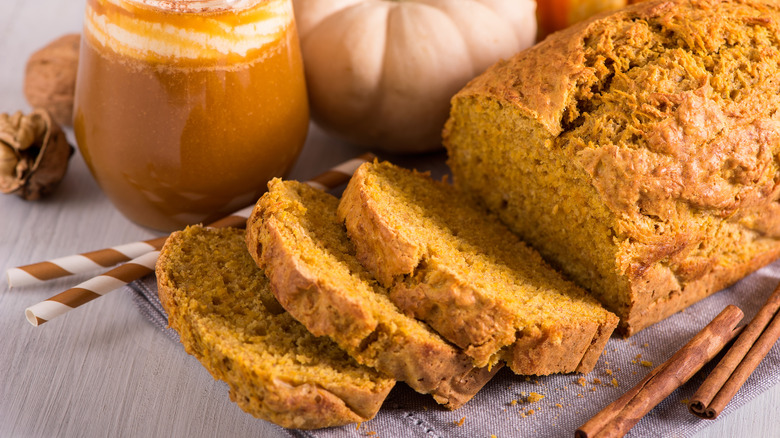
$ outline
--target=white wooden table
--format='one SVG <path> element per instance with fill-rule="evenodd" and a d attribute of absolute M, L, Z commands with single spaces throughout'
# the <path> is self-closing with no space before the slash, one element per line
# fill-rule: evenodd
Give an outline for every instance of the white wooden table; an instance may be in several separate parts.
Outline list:
<path fill-rule="evenodd" d="M 0 431 L 0 437 L 59 436 L 95 437 L 102 436 L 179 436 L 272 437 L 281 435 L 281 429 L 245 414 L 227 398 L 227 386 L 216 381 L 191 357 L 144 319 L 125 292 L 112 293 L 36 328 L 25 322 L 24 309 L 89 277 L 55 281 L 41 286 L 9 289 L 4 278 L 0 286 Z M 0 196 L 0 268 L 3 272 L 10 267 L 158 236 L 154 232 L 138 227 L 119 214 L 95 185 L 80 155 L 75 154 L 65 180 L 54 195 L 40 202 L 26 202 L 15 196 Z M 65 33 L 81 31 L 83 0 L 1 0 L 0 5 L 0 112 L 30 111 L 22 95 L 23 70 L 27 57 L 36 49 Z M 737 412 L 714 423 L 698 437 L 780 437 L 780 385 L 757 398 Z M 334 141 L 314 128 L 291 178 L 306 178 L 361 151 Z"/>

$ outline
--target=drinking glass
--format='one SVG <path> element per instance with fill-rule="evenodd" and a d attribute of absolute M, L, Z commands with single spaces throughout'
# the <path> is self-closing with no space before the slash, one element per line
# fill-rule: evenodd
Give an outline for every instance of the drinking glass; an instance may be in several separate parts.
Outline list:
<path fill-rule="evenodd" d="M 143 226 L 168 232 L 188 224 L 213 221 L 257 200 L 272 177 L 286 175 L 298 156 L 308 133 L 309 113 L 299 43 L 290 0 L 87 0 L 76 90 L 74 128 L 80 152 L 101 189 L 127 218 Z"/>

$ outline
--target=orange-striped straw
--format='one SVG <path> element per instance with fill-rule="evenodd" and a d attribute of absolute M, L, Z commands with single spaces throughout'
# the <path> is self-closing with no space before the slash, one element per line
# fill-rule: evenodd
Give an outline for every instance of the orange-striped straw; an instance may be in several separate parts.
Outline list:
<path fill-rule="evenodd" d="M 80 254 L 73 255 L 23 266 L 7 269 L 7 276 L 9 287 L 18 287 L 39 284 L 46 281 L 71 275 L 82 274 L 110 267 L 128 261 L 152 251 L 161 249 L 168 236 L 130 243 Z M 307 183 L 322 190 L 336 187 L 344 182 L 344 173 L 351 175 L 355 168 L 364 162 L 376 158 L 373 154 L 367 153 L 343 163 L 325 172 Z M 228 226 L 243 227 L 252 207 L 250 206 L 247 213 L 240 211 L 234 213 L 209 225 L 215 227 L 224 227 Z"/>
<path fill-rule="evenodd" d="M 128 262 L 82 283 L 55 296 L 32 306 L 26 309 L 25 314 L 28 321 L 34 326 L 38 326 L 52 319 L 153 272 L 158 257 L 160 248 L 154 248 L 149 252 L 134 258 Z M 375 158 L 373 154 L 367 153 L 347 161 L 329 170 L 306 182 L 310 185 L 321 190 L 333 189 L 346 182 L 360 165 Z M 254 206 L 249 206 L 209 225 L 211 227 L 239 227 L 244 226 Z"/>

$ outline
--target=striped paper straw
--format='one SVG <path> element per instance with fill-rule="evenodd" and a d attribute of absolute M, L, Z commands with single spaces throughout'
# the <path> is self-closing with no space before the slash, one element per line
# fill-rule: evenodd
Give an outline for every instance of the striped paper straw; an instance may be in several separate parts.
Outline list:
<path fill-rule="evenodd" d="M 7 274 L 9 286 L 14 287 L 38 284 L 46 281 L 71 275 L 84 273 L 107 268 L 122 262 L 126 262 L 155 250 L 161 249 L 168 236 L 149 240 L 130 243 L 81 254 L 73 255 L 19 267 L 7 269 Z"/>
<path fill-rule="evenodd" d="M 154 239 L 130 243 L 81 254 L 72 255 L 51 260 L 8 269 L 7 274 L 9 287 L 18 287 L 39 284 L 46 281 L 71 275 L 82 274 L 110 267 L 128 261 L 152 251 L 161 249 L 168 236 L 164 236 Z M 367 153 L 338 165 L 307 182 L 310 185 L 321 190 L 326 190 L 334 188 L 345 182 L 363 162 L 370 161 L 376 157 L 372 154 Z M 251 205 L 211 224 L 212 227 L 243 227 L 254 206 Z"/>
<path fill-rule="evenodd" d="M 160 251 L 152 251 L 134 259 L 107 272 L 84 282 L 53 297 L 27 308 L 25 314 L 28 321 L 34 326 L 38 326 L 73 309 L 146 275 L 151 274 L 154 270 L 155 264 L 159 255 Z"/>
<path fill-rule="evenodd" d="M 159 254 L 159 250 L 154 250 L 133 259 L 128 262 L 46 300 L 29 307 L 25 311 L 26 318 L 34 326 L 38 326 L 73 309 L 154 272 L 155 265 Z M 306 182 L 313 187 L 323 190 L 335 188 L 348 181 L 351 176 L 360 165 L 375 158 L 373 154 L 367 153 L 343 163 Z M 236 227 L 245 226 L 246 222 L 254 207 L 249 206 L 209 225 L 213 227 Z"/>

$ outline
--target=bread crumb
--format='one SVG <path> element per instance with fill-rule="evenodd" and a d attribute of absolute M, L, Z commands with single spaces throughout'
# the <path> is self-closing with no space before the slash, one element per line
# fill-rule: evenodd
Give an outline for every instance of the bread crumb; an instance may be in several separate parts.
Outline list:
<path fill-rule="evenodd" d="M 646 348 L 649 347 L 649 343 L 644 343 L 643 346 L 644 347 Z"/>
<path fill-rule="evenodd" d="M 591 392 L 595 392 L 596 391 L 596 387 L 591 387 L 590 390 Z"/>
<path fill-rule="evenodd" d="M 510 402 L 511 406 L 515 406 L 518 402 L 518 400 L 516 399 L 514 399 Z"/>
<path fill-rule="evenodd" d="M 597 385 L 601 384 L 603 382 L 598 378 L 594 378 L 593 383 Z"/>
<path fill-rule="evenodd" d="M 636 361 L 637 360 L 641 359 L 642 355 L 641 352 L 639 355 L 638 353 L 635 357 Z"/>
<path fill-rule="evenodd" d="M 689 400 L 687 399 L 683 399 L 682 398 L 681 403 L 687 405 L 689 402 Z"/>
<path fill-rule="evenodd" d="M 583 394 L 579 393 L 578 392 L 577 397 L 581 398 L 584 397 Z"/>
<path fill-rule="evenodd" d="M 532 415 L 536 412 L 532 409 L 529 409 L 527 412 L 528 415 Z"/>
<path fill-rule="evenodd" d="M 497 438 L 495 434 L 491 434 L 491 438 Z"/>
<path fill-rule="evenodd" d="M 580 377 L 577 381 L 580 385 L 584 387 L 586 384 L 586 379 L 584 377 Z"/>
<path fill-rule="evenodd" d="M 368 436 L 373 436 L 377 435 L 377 432 L 375 431 L 369 431 L 365 434 Z"/>
<path fill-rule="evenodd" d="M 362 424 L 361 422 L 358 422 L 356 426 L 355 430 L 359 430 Z"/>
<path fill-rule="evenodd" d="M 641 360 L 641 365 L 648 368 L 653 366 L 653 363 L 650 361 L 643 360 L 642 362 Z"/>
<path fill-rule="evenodd" d="M 560 408 L 564 407 L 561 405 L 563 404 L 558 403 L 557 404 L 556 402 L 555 407 Z"/>
<path fill-rule="evenodd" d="M 466 418 L 465 416 L 458 421 L 453 422 L 459 427 L 463 426 L 465 422 Z"/>
<path fill-rule="evenodd" d="M 606 374 L 611 376 L 613 373 L 614 372 L 610 369 L 605 369 L 605 372 Z"/>
<path fill-rule="evenodd" d="M 526 400 L 530 403 L 535 403 L 545 398 L 545 395 L 534 392 L 531 392 Z"/>
<path fill-rule="evenodd" d="M 616 378 L 613 378 L 611 382 L 614 387 L 618 387 L 618 380 L 617 382 Z"/>

